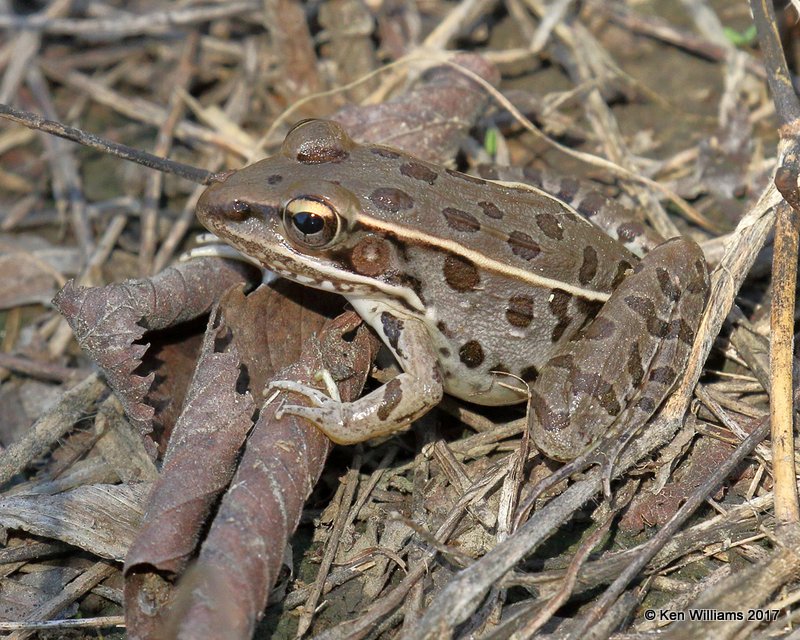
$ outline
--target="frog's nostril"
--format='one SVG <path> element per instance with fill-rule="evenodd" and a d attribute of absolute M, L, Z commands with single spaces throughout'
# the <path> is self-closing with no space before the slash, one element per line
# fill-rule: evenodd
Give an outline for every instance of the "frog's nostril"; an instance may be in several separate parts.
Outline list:
<path fill-rule="evenodd" d="M 253 209 L 249 202 L 239 199 L 235 199 L 231 204 L 231 206 L 228 212 L 230 219 L 239 222 L 243 221 L 250 217 L 253 213 Z"/>

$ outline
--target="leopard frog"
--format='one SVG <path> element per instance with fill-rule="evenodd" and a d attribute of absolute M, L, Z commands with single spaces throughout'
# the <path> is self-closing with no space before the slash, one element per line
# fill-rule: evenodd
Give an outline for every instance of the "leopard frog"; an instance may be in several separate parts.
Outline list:
<path fill-rule="evenodd" d="M 574 207 L 538 189 L 486 181 L 426 162 L 386 146 L 356 144 L 335 121 L 303 121 L 288 132 L 279 154 L 225 175 L 205 191 L 197 205 L 197 216 L 210 231 L 271 270 L 299 283 L 343 295 L 395 355 L 403 373 L 353 403 L 343 403 L 297 381 L 280 381 L 272 385 L 304 395 L 312 406 L 288 405 L 282 411 L 309 419 L 337 443 L 353 443 L 400 430 L 439 402 L 444 392 L 480 405 L 509 405 L 530 399 L 533 437 L 544 453 L 556 459 L 571 460 L 604 432 L 631 403 L 646 420 L 671 389 L 692 343 L 707 292 L 707 270 L 700 248 L 689 239 L 671 239 L 641 260 L 580 215 L 593 213 L 602 203 L 592 195 Z"/>

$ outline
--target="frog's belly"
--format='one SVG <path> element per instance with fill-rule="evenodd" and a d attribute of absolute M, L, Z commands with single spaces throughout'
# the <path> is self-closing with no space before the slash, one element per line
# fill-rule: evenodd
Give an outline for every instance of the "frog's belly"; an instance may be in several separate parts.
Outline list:
<path fill-rule="evenodd" d="M 498 297 L 485 292 L 468 300 L 463 295 L 427 308 L 424 315 L 411 313 L 382 301 L 368 300 L 347 296 L 359 315 L 373 327 L 391 350 L 391 344 L 384 334 L 379 315 L 385 311 L 400 317 L 411 315 L 425 324 L 441 367 L 444 391 L 449 394 L 474 403 L 491 406 L 516 404 L 527 400 L 527 385 L 537 377 L 539 368 L 547 361 L 556 346 L 573 335 L 586 315 L 571 307 L 574 301 L 565 298 L 557 313 L 547 313 L 553 302 L 553 291 L 534 290 L 526 293 L 534 310 L 545 310 L 536 313 L 530 322 L 524 322 L 521 313 L 509 314 L 507 307 L 499 304 Z M 506 302 L 515 290 L 503 291 L 502 284 L 494 289 Z"/>
<path fill-rule="evenodd" d="M 439 353 L 439 361 L 442 369 L 444 390 L 449 394 L 467 401 L 490 406 L 517 404 L 526 400 L 528 396 L 527 383 L 534 377 L 540 363 L 532 349 L 529 341 L 504 340 L 501 349 L 494 339 L 453 340 L 454 335 L 445 336 L 439 329 L 433 329 L 432 337 Z M 517 349 L 513 352 L 505 348 L 514 342 Z"/>

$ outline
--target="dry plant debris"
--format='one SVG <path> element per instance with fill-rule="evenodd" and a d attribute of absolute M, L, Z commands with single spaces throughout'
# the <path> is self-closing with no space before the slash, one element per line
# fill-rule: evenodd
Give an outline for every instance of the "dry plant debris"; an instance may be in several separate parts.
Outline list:
<path fill-rule="evenodd" d="M 0 3 L 0 112 L 20 122 L 35 111 L 34 129 L 0 124 L 0 542 L 0 630 L 14 637 L 232 638 L 302 636 L 322 638 L 593 637 L 666 635 L 678 638 L 789 637 L 798 617 L 797 489 L 794 469 L 792 351 L 798 206 L 797 8 L 760 0 L 659 1 L 479 0 L 413 2 L 351 0 L 124 3 L 44 1 Z M 623 230 L 651 247 L 655 236 L 690 235 L 701 243 L 711 268 L 711 294 L 689 364 L 674 394 L 610 468 L 589 467 L 571 478 L 531 446 L 522 409 L 485 410 L 447 399 L 407 434 L 351 448 L 337 448 L 301 419 L 274 416 L 282 400 L 265 393 L 270 380 L 290 376 L 316 383 L 319 369 L 330 371 L 343 398 L 357 398 L 368 374 L 385 381 L 393 371 L 373 365 L 379 343 L 338 298 L 281 281 L 266 285 L 252 266 L 212 256 L 175 263 L 195 242 L 194 205 L 214 176 L 274 153 L 290 125 L 309 116 L 336 119 L 359 141 L 382 143 L 487 178 L 525 182 L 562 194 L 612 197 L 604 215 L 631 209 L 639 220 Z M 688 611 L 728 612 L 727 619 L 692 620 Z M 772 271 L 768 240 L 777 216 L 779 228 Z"/>

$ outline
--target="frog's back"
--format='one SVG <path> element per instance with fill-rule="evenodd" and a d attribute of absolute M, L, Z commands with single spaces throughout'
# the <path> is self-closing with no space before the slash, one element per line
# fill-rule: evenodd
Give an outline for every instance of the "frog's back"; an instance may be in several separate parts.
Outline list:
<path fill-rule="evenodd" d="M 621 245 L 580 217 L 564 203 L 540 191 L 487 181 L 422 161 L 388 148 L 364 145 L 356 148 L 341 169 L 341 185 L 356 195 L 365 214 L 363 224 L 375 226 L 376 232 L 400 235 L 410 247 L 416 244 L 440 249 L 444 254 L 457 243 L 454 253 L 473 262 L 477 268 L 528 280 L 534 284 L 538 276 L 545 288 L 561 287 L 579 295 L 584 290 L 588 297 L 596 299 L 591 292 L 608 294 L 637 259 Z M 335 169 L 327 175 L 336 175 Z"/>

